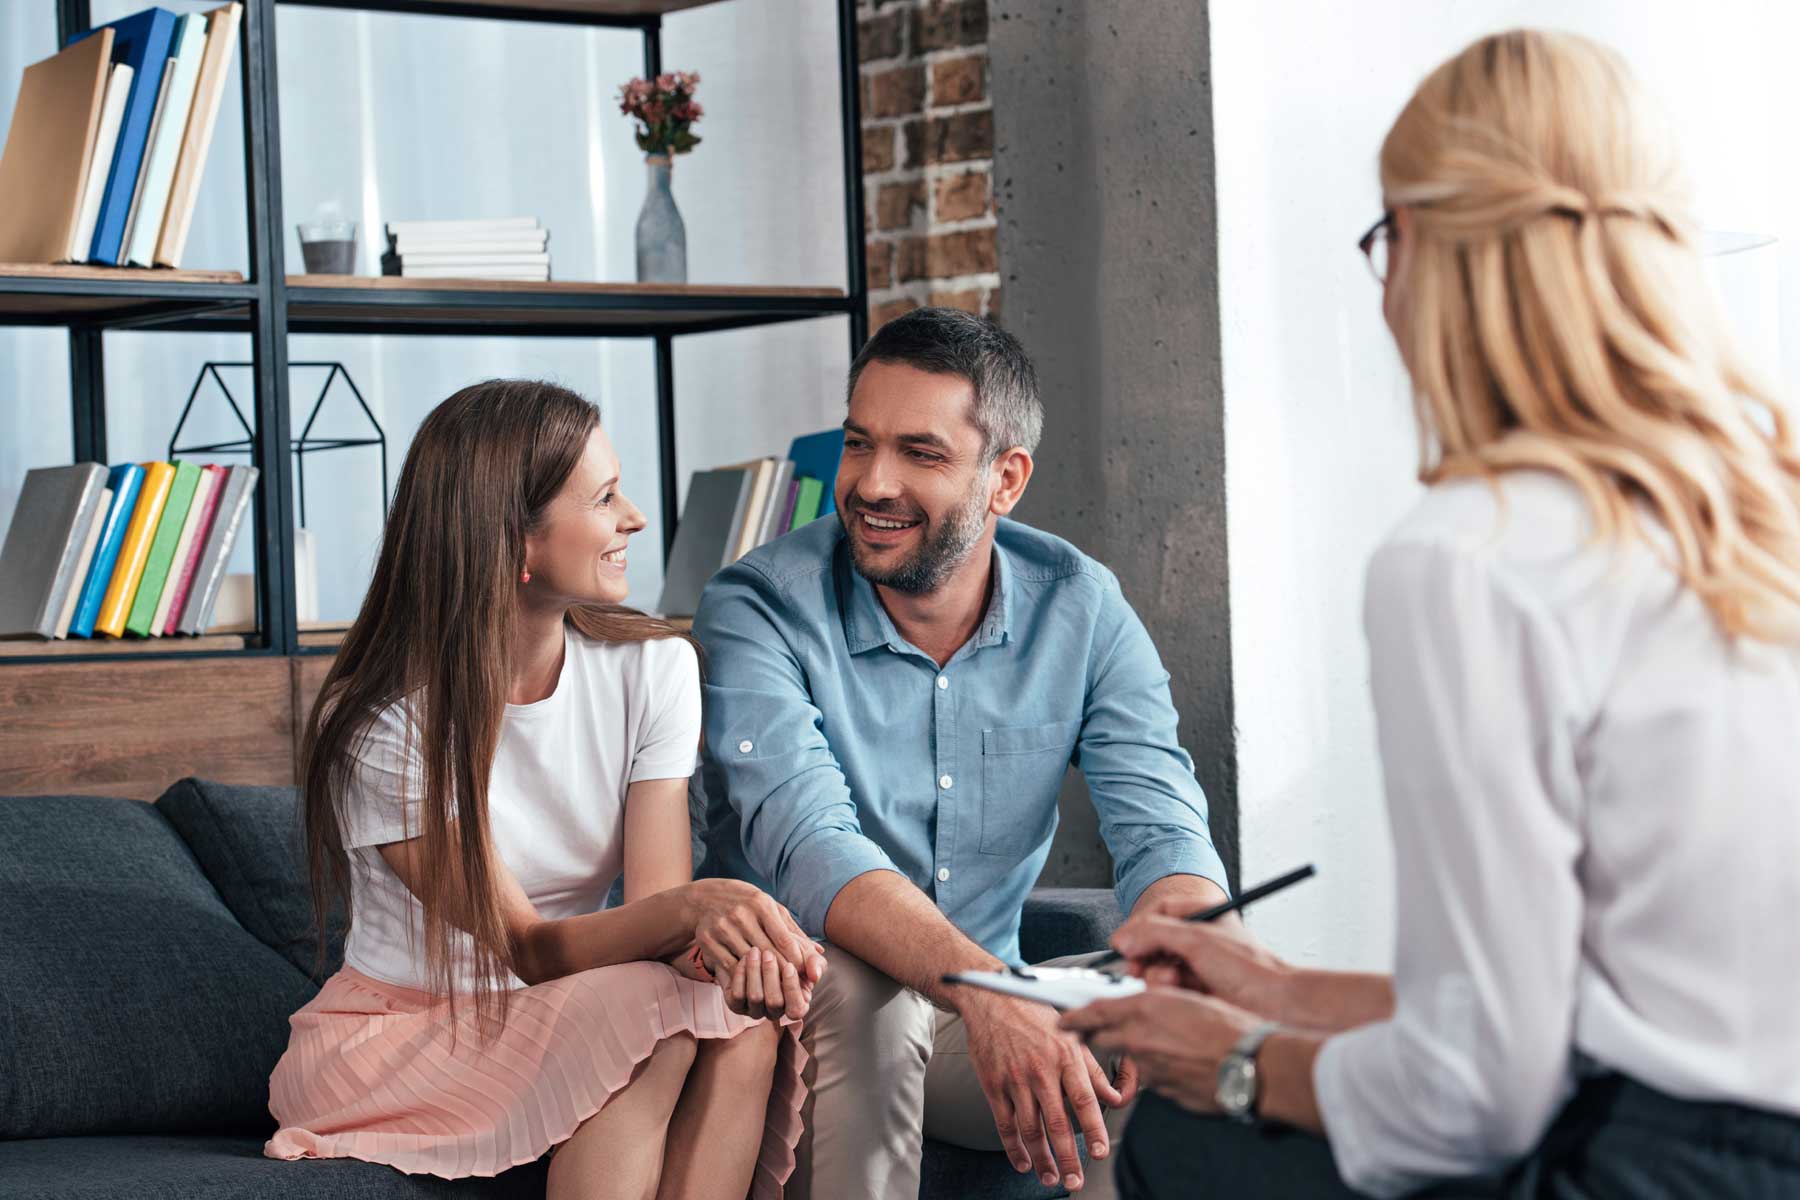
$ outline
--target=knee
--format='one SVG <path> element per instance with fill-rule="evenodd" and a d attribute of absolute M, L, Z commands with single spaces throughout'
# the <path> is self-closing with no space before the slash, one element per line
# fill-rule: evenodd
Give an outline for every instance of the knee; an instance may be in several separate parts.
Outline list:
<path fill-rule="evenodd" d="M 894 1048 L 904 1046 L 916 1051 L 921 1065 L 930 1057 L 934 1020 L 931 1005 L 887 975 L 845 951 L 828 946 L 826 975 L 819 982 L 805 1020 L 805 1034 Z"/>
<path fill-rule="evenodd" d="M 693 1034 L 683 1031 L 661 1040 L 652 1052 L 651 1061 L 656 1067 L 672 1074 L 678 1073 L 684 1077 L 695 1061 L 698 1051 L 697 1041 Z"/>
<path fill-rule="evenodd" d="M 752 1084 L 772 1077 L 785 1031 L 773 1021 L 761 1021 L 727 1040 L 708 1042 L 701 1048 L 700 1053 L 715 1059 L 714 1068 L 721 1077 L 737 1083 Z"/>

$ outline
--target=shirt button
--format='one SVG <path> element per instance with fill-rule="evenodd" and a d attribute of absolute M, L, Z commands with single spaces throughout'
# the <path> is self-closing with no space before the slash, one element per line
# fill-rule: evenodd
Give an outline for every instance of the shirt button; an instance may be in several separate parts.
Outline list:
<path fill-rule="evenodd" d="M 953 781 L 952 777 L 947 774 L 940 777 L 938 782 L 941 789 L 948 790 L 952 787 Z"/>
<path fill-rule="evenodd" d="M 949 686 L 949 682 L 946 676 L 939 676 L 936 681 L 936 685 L 939 690 L 946 690 Z"/>
<path fill-rule="evenodd" d="M 738 749 L 742 754 L 748 754 L 752 752 L 754 748 L 753 742 L 747 739 L 739 742 Z"/>
<path fill-rule="evenodd" d="M 937 879 L 941 882 L 947 882 L 950 877 L 950 872 L 948 868 L 940 868 L 937 873 Z"/>

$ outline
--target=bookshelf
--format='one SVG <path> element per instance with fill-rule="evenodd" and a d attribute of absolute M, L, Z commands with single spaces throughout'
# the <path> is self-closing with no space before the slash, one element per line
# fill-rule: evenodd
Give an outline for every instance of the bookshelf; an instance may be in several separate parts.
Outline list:
<path fill-rule="evenodd" d="M 274 0 L 245 0 L 240 36 L 250 277 L 233 272 L 0 264 L 0 325 L 65 327 L 69 332 L 74 460 L 108 462 L 102 337 L 112 330 L 218 331 L 248 334 L 252 354 L 254 433 L 251 461 L 262 473 L 244 535 L 254 544 L 258 627 L 197 637 L 134 640 L 0 641 L 0 669 L 84 661 L 329 655 L 340 642 L 342 626 L 298 622 L 294 597 L 293 480 L 287 338 L 289 334 L 435 335 L 475 333 L 508 337 L 639 338 L 654 345 L 661 506 L 665 557 L 673 539 L 680 492 L 675 459 L 676 400 L 673 348 L 676 337 L 784 322 L 847 316 L 853 355 L 867 335 L 855 0 L 827 0 L 836 14 L 847 288 L 662 285 L 609 282 L 530 283 L 286 274 Z M 515 20 L 635 30 L 642 36 L 645 73 L 660 74 L 663 16 L 730 0 L 278 0 L 282 4 L 451 18 Z M 91 25 L 90 0 L 49 0 L 56 5 L 59 45 Z"/>

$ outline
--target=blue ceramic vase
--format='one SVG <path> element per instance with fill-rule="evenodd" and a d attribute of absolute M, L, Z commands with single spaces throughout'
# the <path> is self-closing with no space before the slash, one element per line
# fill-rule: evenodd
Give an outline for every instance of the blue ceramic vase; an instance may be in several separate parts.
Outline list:
<path fill-rule="evenodd" d="M 636 224 L 636 256 L 638 281 L 648 283 L 687 283 L 685 225 L 675 203 L 671 189 L 672 157 L 652 156 L 646 159 L 648 178 L 646 196 Z"/>

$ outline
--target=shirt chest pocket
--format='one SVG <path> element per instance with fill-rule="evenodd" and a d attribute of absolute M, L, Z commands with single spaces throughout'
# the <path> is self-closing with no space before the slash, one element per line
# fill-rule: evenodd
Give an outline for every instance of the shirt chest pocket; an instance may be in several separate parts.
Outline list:
<path fill-rule="evenodd" d="M 982 798 L 980 851 L 998 855 L 1021 855 L 1047 840 L 1056 825 L 1058 792 L 1073 755 L 1080 721 L 1063 721 L 1037 725 L 984 729 L 982 733 Z"/>

